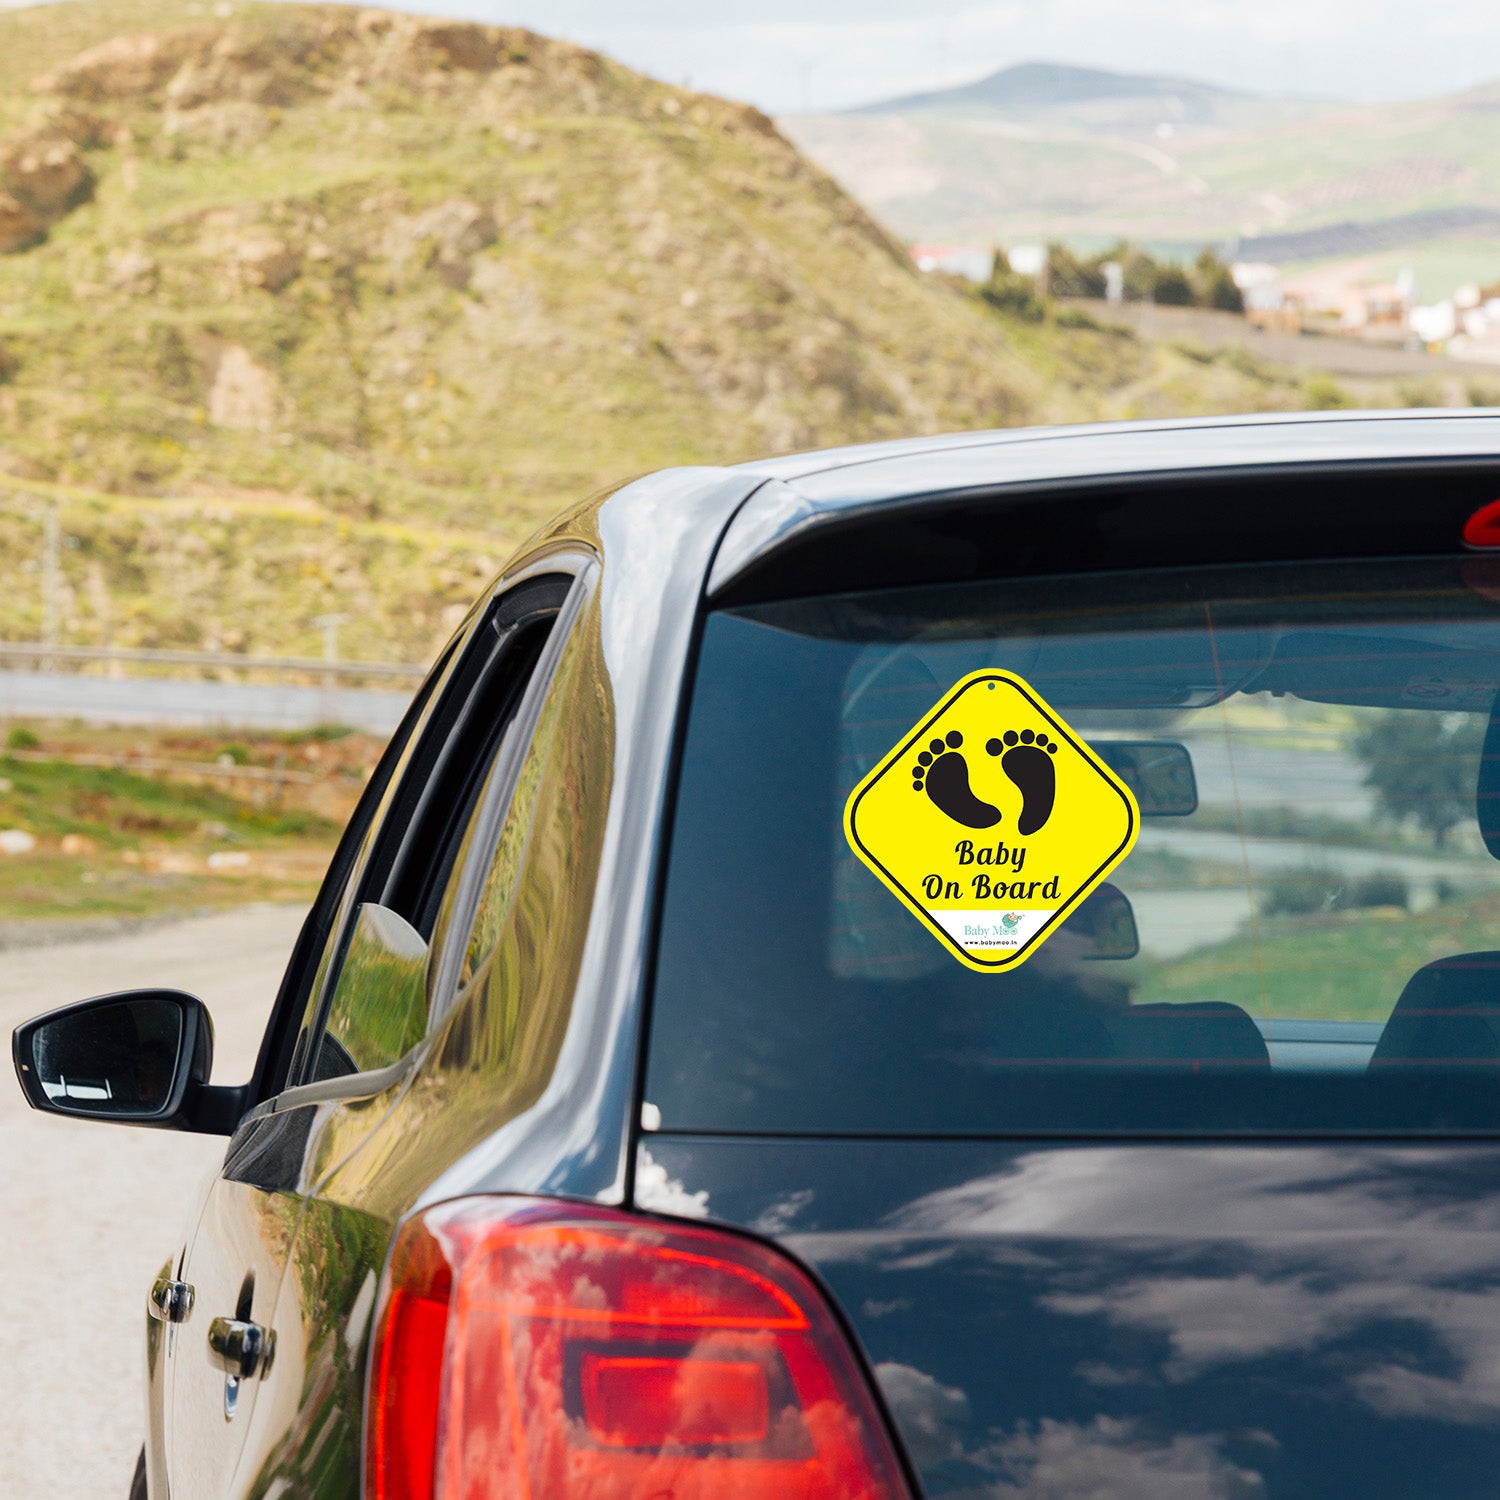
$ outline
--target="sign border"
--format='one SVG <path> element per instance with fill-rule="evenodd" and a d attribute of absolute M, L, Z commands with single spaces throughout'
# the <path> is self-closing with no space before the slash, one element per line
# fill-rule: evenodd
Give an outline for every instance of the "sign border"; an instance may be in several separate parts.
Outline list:
<path fill-rule="evenodd" d="M 1019 965 L 1086 899 L 1129 852 L 1138 833 L 1139 813 L 1132 794 L 1092 749 L 1077 738 L 1023 679 L 1002 669 L 983 669 L 961 678 L 931 712 L 859 782 L 845 803 L 844 827 L 847 840 L 865 863 L 937 939 L 947 944 L 959 961 L 979 972 L 1003 972 Z M 896 763 L 906 758 L 931 731 L 931 727 L 969 688 L 986 681 L 1000 682 L 1015 688 L 1048 724 L 1098 771 L 1109 787 L 1119 795 L 1126 811 L 1127 823 L 1124 838 L 1077 890 L 1025 943 L 996 960 L 976 959 L 950 936 L 869 850 L 855 829 L 856 812 L 864 796 Z"/>

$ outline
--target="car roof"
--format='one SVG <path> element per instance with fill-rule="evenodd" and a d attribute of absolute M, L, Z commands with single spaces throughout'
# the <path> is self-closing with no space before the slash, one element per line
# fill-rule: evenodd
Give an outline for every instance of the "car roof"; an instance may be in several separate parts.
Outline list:
<path fill-rule="evenodd" d="M 1235 462 L 1303 462 L 1325 456 L 1355 460 L 1386 457 L 1434 457 L 1456 452 L 1500 454 L 1500 409 L 1466 409 L 1271 413 L 986 430 L 851 445 L 752 461 L 736 466 L 830 501 L 844 492 L 895 491 L 922 468 L 921 493 L 961 472 L 967 480 L 986 472 L 991 482 L 1006 483 L 1021 469 L 1042 478 L 1111 473 L 1119 460 L 1149 456 L 1167 470 Z M 1286 441 L 1289 450 L 1281 454 L 1264 446 L 1272 437 Z"/>
<path fill-rule="evenodd" d="M 863 508 L 1005 488 L 1132 476 L 1407 463 L 1424 460 L 1500 460 L 1500 409 L 1285 413 L 996 430 L 859 445 L 763 460 L 738 467 L 766 481 L 745 501 L 725 535 L 708 584 L 711 595 L 794 534 Z"/>

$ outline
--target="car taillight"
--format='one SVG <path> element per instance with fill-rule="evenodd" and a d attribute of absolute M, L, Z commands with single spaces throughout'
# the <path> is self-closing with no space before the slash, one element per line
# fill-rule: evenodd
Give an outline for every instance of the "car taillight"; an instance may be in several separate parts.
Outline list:
<path fill-rule="evenodd" d="M 1471 548 L 1489 550 L 1500 548 L 1500 500 L 1494 500 L 1482 506 L 1471 514 L 1464 525 L 1462 535 L 1464 543 Z"/>
<path fill-rule="evenodd" d="M 821 1293 L 800 1269 L 768 1247 L 727 1232 L 639 1217 L 616 1210 L 512 1198 L 472 1198 L 441 1205 L 407 1221 L 397 1236 L 378 1315 L 367 1404 L 366 1500 L 909 1500 L 909 1492 L 867 1383 Z"/>

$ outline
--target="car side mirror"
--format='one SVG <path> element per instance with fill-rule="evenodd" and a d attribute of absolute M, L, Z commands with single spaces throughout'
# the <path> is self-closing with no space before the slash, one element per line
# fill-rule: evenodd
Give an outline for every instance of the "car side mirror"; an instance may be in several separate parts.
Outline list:
<path fill-rule="evenodd" d="M 98 997 L 55 1010 L 22 1024 L 13 1034 L 13 1057 L 21 1086 L 31 1107 L 57 1114 L 155 1127 L 203 1129 L 196 1118 L 212 1065 L 212 1026 L 206 1007 L 196 997 L 174 990 L 135 990 Z"/>

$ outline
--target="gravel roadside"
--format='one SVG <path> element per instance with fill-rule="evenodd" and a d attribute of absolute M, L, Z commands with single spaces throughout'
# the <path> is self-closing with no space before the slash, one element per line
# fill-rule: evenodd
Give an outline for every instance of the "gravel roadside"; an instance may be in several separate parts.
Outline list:
<path fill-rule="evenodd" d="M 8 1431 L 0 1440 L 0 1496 L 45 1495 L 51 1500 L 124 1500 L 143 1431 L 144 1294 L 157 1268 L 180 1248 L 206 1178 L 222 1158 L 224 1139 L 77 1122 L 37 1114 L 27 1109 L 7 1060 L 0 1086 L 0 1180 L 5 1186 L 5 1232 L 0 1238 L 0 1403 Z M 31 1015 L 88 995 L 149 984 L 197 993 L 207 1004 L 215 1024 L 214 1082 L 237 1082 L 248 1076 L 278 983 L 304 913 L 295 908 L 259 906 L 57 945 L 23 947 L 0 953 L 0 1028 L 7 1042 L 12 1027 Z"/>

